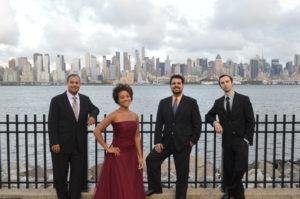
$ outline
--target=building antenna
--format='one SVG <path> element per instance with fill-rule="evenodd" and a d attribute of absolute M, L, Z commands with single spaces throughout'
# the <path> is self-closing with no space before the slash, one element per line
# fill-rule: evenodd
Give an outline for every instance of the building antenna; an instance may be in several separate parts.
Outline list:
<path fill-rule="evenodd" d="M 263 52 L 263 47 L 262 50 L 262 59 L 264 59 Z"/>

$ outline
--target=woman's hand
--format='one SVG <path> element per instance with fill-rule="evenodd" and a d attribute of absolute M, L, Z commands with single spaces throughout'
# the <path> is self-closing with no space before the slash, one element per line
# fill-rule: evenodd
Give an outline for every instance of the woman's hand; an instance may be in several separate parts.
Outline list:
<path fill-rule="evenodd" d="M 119 156 L 120 154 L 120 149 L 117 147 L 111 147 L 107 149 L 108 154 L 109 153 L 113 153 L 115 156 Z"/>
<path fill-rule="evenodd" d="M 144 165 L 144 163 L 143 158 L 138 158 L 138 169 L 143 169 Z"/>

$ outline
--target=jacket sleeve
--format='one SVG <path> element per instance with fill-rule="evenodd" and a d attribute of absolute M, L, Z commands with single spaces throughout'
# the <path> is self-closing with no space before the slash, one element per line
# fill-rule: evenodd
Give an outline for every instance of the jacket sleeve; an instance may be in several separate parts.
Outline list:
<path fill-rule="evenodd" d="M 58 108 L 57 99 L 56 101 L 54 97 L 51 101 L 49 110 L 48 119 L 48 128 L 49 140 L 50 148 L 52 145 L 59 144 L 58 134 L 59 116 L 59 112 Z"/>
<path fill-rule="evenodd" d="M 255 124 L 255 120 L 253 110 L 252 105 L 250 101 L 249 97 L 246 97 L 244 105 L 245 119 L 245 137 L 249 142 L 250 145 L 254 144 L 253 143 L 253 137 Z"/>
<path fill-rule="evenodd" d="M 200 113 L 198 105 L 196 100 L 193 100 L 192 103 L 192 117 L 193 133 L 191 139 L 191 141 L 195 144 L 197 143 L 200 137 L 201 132 L 202 122 Z"/>
<path fill-rule="evenodd" d="M 97 119 L 97 117 L 100 111 L 99 110 L 91 101 L 88 97 L 89 111 L 88 110 L 89 114 L 89 115 L 95 118 L 96 121 Z"/>
<path fill-rule="evenodd" d="M 162 101 L 160 101 L 157 112 L 156 120 L 155 131 L 154 140 L 154 144 L 162 143 L 162 132 L 164 120 L 163 121 L 162 109 L 163 105 L 162 107 Z"/>
<path fill-rule="evenodd" d="M 216 103 L 217 104 L 215 100 L 213 107 L 212 107 L 208 112 L 205 117 L 206 121 L 207 122 L 211 124 L 213 127 L 213 124 L 216 120 L 217 111 L 217 107 Z"/>

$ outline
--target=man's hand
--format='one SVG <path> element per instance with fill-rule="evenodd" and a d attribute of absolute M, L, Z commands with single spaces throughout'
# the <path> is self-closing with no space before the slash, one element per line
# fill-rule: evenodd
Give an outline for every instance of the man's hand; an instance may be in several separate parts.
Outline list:
<path fill-rule="evenodd" d="M 223 129 L 220 123 L 218 122 L 214 122 L 214 124 L 215 132 L 221 134 L 223 133 Z"/>
<path fill-rule="evenodd" d="M 192 148 L 194 144 L 191 140 L 189 143 Z"/>
<path fill-rule="evenodd" d="M 91 116 L 88 118 L 87 124 L 90 125 L 95 124 L 95 118 Z"/>
<path fill-rule="evenodd" d="M 155 145 L 155 149 L 158 153 L 162 153 L 161 152 L 164 148 L 162 144 L 160 143 L 159 143 Z"/>
<path fill-rule="evenodd" d="M 51 146 L 51 150 L 55 153 L 59 153 L 60 151 L 60 145 L 58 144 L 53 145 Z"/>

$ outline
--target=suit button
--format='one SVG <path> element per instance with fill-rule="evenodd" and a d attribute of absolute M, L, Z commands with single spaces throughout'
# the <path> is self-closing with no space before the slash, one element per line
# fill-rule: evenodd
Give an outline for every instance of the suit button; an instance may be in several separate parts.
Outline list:
<path fill-rule="evenodd" d="M 175 125 L 175 123 L 172 123 L 172 125 Z"/>
<path fill-rule="evenodd" d="M 234 132 L 233 130 L 232 134 L 236 134 L 235 130 Z"/>
<path fill-rule="evenodd" d="M 175 133 L 171 132 L 171 136 L 172 135 Z"/>

